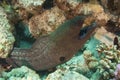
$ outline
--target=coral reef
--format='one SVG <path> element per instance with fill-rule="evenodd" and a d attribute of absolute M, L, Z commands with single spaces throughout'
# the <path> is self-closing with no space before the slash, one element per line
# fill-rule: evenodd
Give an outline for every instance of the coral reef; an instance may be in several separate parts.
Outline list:
<path fill-rule="evenodd" d="M 108 18 L 107 14 L 105 14 L 103 9 L 102 6 L 99 5 L 96 1 L 97 0 L 91 1 L 89 2 L 91 3 L 82 3 L 82 0 L 55 0 L 55 4 L 56 4 L 55 6 L 47 10 L 43 10 L 43 6 L 41 9 L 42 3 L 40 6 L 31 5 L 35 8 L 30 9 L 27 7 L 21 6 L 23 5 L 18 5 L 19 4 L 22 3 L 20 4 L 24 4 L 22 0 L 18 0 L 18 2 L 19 3 L 17 4 L 12 6 L 16 7 L 15 9 L 16 9 L 16 14 L 18 15 L 19 19 L 27 23 L 31 27 L 29 27 L 31 34 L 36 37 L 40 34 L 44 34 L 54 31 L 58 26 L 58 25 L 62 24 L 65 20 L 70 19 L 74 17 L 82 14 L 87 15 L 91 15 L 87 18 L 86 19 L 88 20 L 85 20 L 84 26 L 90 25 L 91 22 L 96 21 L 99 25 L 103 25 L 107 22 Z M 28 0 L 26 0 L 25 3 L 26 5 L 26 2 L 28 2 L 29 6 L 32 4 L 32 1 L 27 1 Z M 42 1 L 44 5 L 44 0 L 43 1 L 41 0 L 41 3 Z M 19 7 L 17 8 L 16 6 L 16 5 Z M 53 20 L 52 23 L 51 22 L 51 20 Z M 37 1 L 33 1 L 34 3 L 35 2 Z M 44 26 L 41 26 L 42 24 Z M 55 18 L 55 22 L 54 20 Z M 49 19 L 50 21 L 48 21 Z M 40 26 L 38 26 L 39 24 Z M 51 15 L 48 15 L 49 14 Z"/>
<path fill-rule="evenodd" d="M 61 10 L 57 7 L 53 7 L 52 9 L 44 11 L 42 14 L 34 16 L 29 20 L 29 29 L 31 33 L 34 37 L 37 37 L 41 35 L 42 33 L 42 35 L 49 34 L 51 32 L 52 32 L 60 25 L 64 22 L 65 22 L 66 19 L 62 10 Z"/>
<path fill-rule="evenodd" d="M 94 68 L 98 66 L 98 60 L 93 56 L 92 55 L 91 51 L 90 50 L 86 50 L 83 52 L 84 60 L 85 58 L 85 63 L 88 67 L 90 69 L 96 69 Z"/>
<path fill-rule="evenodd" d="M 44 2 L 46 0 L 18 0 L 18 4 L 19 4 L 24 7 L 26 8 L 32 6 L 41 6 Z"/>
<path fill-rule="evenodd" d="M 45 79 L 48 80 L 90 80 L 84 76 L 83 75 L 78 73 L 78 72 L 66 70 L 57 69 L 59 70 L 57 70 L 53 73 L 49 74 L 47 78 Z"/>
<path fill-rule="evenodd" d="M 100 57 L 99 63 L 100 63 L 98 67 L 98 68 L 100 72 L 101 74 L 102 72 L 103 79 L 106 79 L 104 80 L 109 79 L 114 76 L 114 72 L 116 68 L 116 65 L 119 63 L 120 59 L 120 51 L 118 50 L 117 50 L 116 46 L 112 45 L 114 46 L 109 46 L 104 43 L 101 43 L 97 49 L 98 53 Z"/>
<path fill-rule="evenodd" d="M 57 1 L 57 5 L 54 7 L 48 10 L 46 10 L 40 14 L 32 17 L 29 21 L 29 24 L 30 28 L 29 26 L 30 31 L 33 35 L 34 36 L 36 37 L 37 36 L 40 34 L 44 34 L 45 32 L 45 34 L 53 31 L 57 28 L 57 26 L 61 24 L 66 20 L 70 18 L 72 18 L 78 15 L 82 14 L 87 15 L 92 15 L 87 18 L 86 19 L 83 26 L 87 26 L 91 24 L 91 22 L 96 21 L 100 26 L 101 24 L 101 26 L 106 24 L 108 20 L 109 19 L 107 14 L 105 14 L 103 9 L 102 6 L 98 5 L 98 3 L 96 4 L 85 4 L 87 3 L 82 4 L 81 1 L 73 1 L 71 0 L 67 2 L 66 0 L 65 1 L 61 1 L 57 0 L 56 3 Z M 67 9 L 65 9 L 65 10 L 60 7 L 59 5 L 63 3 L 61 2 L 63 2 L 67 3 L 71 5 L 71 7 L 69 7 L 66 4 L 67 8 L 69 8 L 71 9 L 68 9 L 68 11 L 66 11 Z M 65 8 L 66 8 L 66 7 L 65 6 L 61 6 Z M 51 22 L 52 19 L 52 24 Z M 42 27 L 40 26 L 43 25 Z M 77 6 L 74 6 L 75 5 Z"/>
<path fill-rule="evenodd" d="M 105 25 L 105 23 L 108 19 L 107 13 L 106 15 L 104 11 L 104 10 L 101 5 L 98 4 L 97 0 L 90 0 L 90 3 L 84 3 L 83 4 L 84 0 L 56 0 L 56 2 L 57 6 L 65 12 L 66 16 L 66 18 L 69 18 L 67 19 L 71 18 L 75 17 L 75 16 L 83 14 L 86 15 L 91 15 L 90 20 L 91 18 L 92 17 L 97 19 L 95 20 L 99 23 L 101 20 L 102 22 L 100 23 L 104 22 Z"/>
<path fill-rule="evenodd" d="M 19 41 L 22 43 L 26 43 L 28 41 L 24 42 L 21 40 L 29 39 L 33 42 L 29 44 L 26 44 L 30 46 L 35 41 L 30 39 L 32 38 L 33 37 L 37 39 L 39 36 L 49 34 L 58 28 L 63 23 L 68 20 L 72 19 L 77 16 L 82 15 L 86 17 L 82 26 L 81 27 L 83 30 L 83 34 L 81 29 L 79 32 L 79 36 L 80 36 L 87 32 L 85 28 L 92 27 L 88 25 L 90 25 L 94 22 L 96 22 L 98 26 L 97 30 L 93 32 L 95 32 L 94 38 L 92 37 L 84 46 L 72 59 L 65 63 L 57 66 L 57 70 L 47 76 L 46 80 L 101 80 L 108 80 L 112 79 L 115 80 L 119 80 L 120 78 L 120 47 L 119 41 L 120 31 L 120 16 L 119 18 L 120 12 L 120 1 L 118 0 L 10 0 L 12 1 L 6 0 L 1 0 L 0 6 L 0 58 L 1 58 L 6 58 L 12 49 L 13 48 L 13 44 L 15 40 L 13 35 L 12 32 L 14 27 L 8 22 L 10 21 L 15 25 L 15 29 L 14 30 L 17 29 L 15 35 L 15 36 L 19 37 L 15 44 Z M 12 54 L 14 55 L 13 58 L 16 63 L 15 65 L 17 64 L 21 64 L 20 60 L 23 60 L 25 64 L 25 58 L 30 60 L 26 60 L 26 63 L 31 64 L 36 70 L 39 69 L 47 69 L 59 63 L 61 63 L 65 62 L 69 58 L 65 52 L 67 52 L 67 47 L 68 49 L 69 47 L 68 52 L 70 56 L 74 50 L 71 49 L 74 47 L 74 49 L 78 49 L 78 43 L 76 43 L 73 47 L 73 43 L 69 43 L 71 38 L 68 37 L 76 38 L 75 37 L 77 36 L 72 36 L 72 34 L 76 34 L 71 32 L 64 36 L 67 38 L 60 37 L 63 31 L 64 32 L 65 28 L 62 30 L 60 27 L 61 31 L 57 31 L 60 32 L 54 36 L 58 39 L 56 40 L 62 39 L 61 41 L 62 43 L 66 43 L 66 45 L 64 45 L 60 43 L 55 42 L 54 38 L 50 39 L 54 41 L 50 41 L 53 42 L 57 43 L 57 47 L 56 45 L 49 46 L 48 45 L 49 40 L 45 38 L 42 38 L 34 44 L 38 46 L 32 49 L 28 49 L 31 51 L 15 49 Z M 39 76 L 33 71 L 24 66 L 23 67 L 16 69 L 14 69 L 10 72 L 5 72 L 1 74 L 1 78 L 0 79 L 6 80 L 7 79 L 12 80 L 16 79 L 21 80 L 41 80 Z M 33 56 L 33 53 L 47 53 L 47 56 L 45 60 L 42 58 L 46 56 L 46 55 L 39 56 L 37 56 L 41 54 L 34 54 Z M 68 25 L 71 26 L 73 22 L 74 23 L 78 26 L 83 22 L 79 22 L 71 21 Z M 32 53 L 32 55 L 24 56 L 24 57 L 19 54 L 15 54 L 18 53 Z M 2 63 L 2 65 L 0 65 L 0 72 L 5 70 Z M 19 45 L 18 45 L 20 48 L 27 45 L 25 44 Z M 46 45 L 50 48 L 54 46 L 54 48 L 50 49 L 46 48 Z M 46 50 L 37 50 L 42 47 Z M 53 53 L 58 53 L 64 55 L 57 55 Z M 2 59 L 0 59 L 1 61 L 0 62 L 5 63 Z M 62 26 L 65 27 L 67 26 L 66 24 Z M 41 62 L 39 63 L 38 64 L 40 58 Z M 76 28 L 76 32 L 77 34 L 77 30 Z M 81 43 L 80 41 L 80 45 L 82 45 Z M 65 39 L 69 38 L 68 40 Z M 58 61 L 55 63 L 53 62 Z M 5 3 L 8 2 L 8 4 Z M 71 31 L 73 30 L 72 28 Z M 34 59 L 32 58 L 35 57 Z M 41 61 L 44 60 L 43 62 Z M 32 75 L 33 77 L 30 76 Z"/>
<path fill-rule="evenodd" d="M 90 78 L 92 73 L 95 72 L 91 70 L 94 69 L 92 70 L 97 70 L 97 66 L 99 65 L 98 59 L 92 55 L 95 55 L 93 54 L 92 54 L 90 50 L 85 50 L 82 55 L 77 55 L 73 57 L 73 58 L 64 64 L 57 66 L 57 69 L 67 70 L 72 71 L 79 72 L 77 73 L 82 74 Z M 83 52 L 79 52 L 78 54 L 82 53 Z"/>
<path fill-rule="evenodd" d="M 30 18 L 34 15 L 35 15 L 39 14 L 43 11 L 42 6 L 45 1 L 46 0 L 12 0 L 11 4 L 12 2 L 12 6 L 15 12 L 13 13 L 17 15 L 18 19 L 23 20 L 25 22 L 27 22 L 29 19 Z"/>
<path fill-rule="evenodd" d="M 100 43 L 96 48 L 97 52 L 94 50 L 92 50 L 92 54 L 90 50 L 92 49 L 91 47 L 89 48 L 90 44 L 91 43 L 91 45 L 93 45 L 92 42 L 93 43 L 91 39 L 90 43 L 89 42 L 86 43 L 89 44 L 89 45 L 89 46 L 85 45 L 86 50 L 84 51 L 82 55 L 75 56 L 69 61 L 64 64 L 61 65 L 56 68 L 59 69 L 66 70 L 66 69 L 70 71 L 75 71 L 88 77 L 92 80 L 106 80 L 111 79 L 116 76 L 117 76 L 117 68 L 116 73 L 115 71 L 116 68 L 116 65 L 119 63 L 120 59 L 119 61 L 120 57 L 119 58 L 120 54 L 120 51 L 118 50 L 117 49 L 115 45 L 107 45 L 104 43 Z M 114 73 L 115 72 L 116 74 L 115 76 Z M 92 74 L 94 75 L 91 75 Z M 95 77 L 96 76 L 98 77 Z"/>
<path fill-rule="evenodd" d="M 90 24 L 90 22 L 95 20 L 99 26 L 102 26 L 106 24 L 109 19 L 108 14 L 105 13 L 104 10 L 101 5 L 97 4 L 92 4 L 88 3 L 90 4 L 83 4 L 82 9 L 80 10 L 82 14 L 88 15 L 92 15 L 89 17 L 88 17 L 84 24 Z"/>
<path fill-rule="evenodd" d="M 13 26 L 11 25 L 10 24 L 7 18 L 7 16 L 2 7 L 0 7 L 0 58 L 6 58 L 12 49 L 13 48 L 13 44 L 15 40 L 13 35 L 12 32 Z"/>
<path fill-rule="evenodd" d="M 81 5 L 82 0 L 55 0 L 56 3 L 59 8 L 65 12 L 66 15 L 67 13 L 66 17 L 68 18 L 72 18 L 77 15 L 79 14 L 79 9 L 81 9 L 82 3 Z"/>
<path fill-rule="evenodd" d="M 1 76 L 0 80 L 41 80 L 39 75 L 34 71 L 30 69 L 25 66 L 21 66 L 23 67 L 13 69 L 9 72 L 3 72 L 1 75 Z"/>
<path fill-rule="evenodd" d="M 111 0 L 107 1 L 108 0 L 100 0 L 102 5 L 103 5 L 106 11 L 108 11 L 113 14 L 118 15 L 120 15 L 120 9 L 119 11 L 120 7 L 120 3 L 119 0 L 113 0 L 115 1 Z M 106 9 L 107 9 L 108 10 L 106 10 Z"/>
<path fill-rule="evenodd" d="M 120 18 L 115 18 L 115 21 L 114 19 L 110 19 L 107 23 L 105 29 L 106 27 L 106 30 L 116 35 L 120 36 L 120 20 L 119 22 Z"/>

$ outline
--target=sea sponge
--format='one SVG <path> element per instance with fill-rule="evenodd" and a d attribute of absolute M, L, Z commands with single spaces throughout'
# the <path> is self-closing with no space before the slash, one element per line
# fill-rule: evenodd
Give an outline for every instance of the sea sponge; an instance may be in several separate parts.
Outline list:
<path fill-rule="evenodd" d="M 13 28 L 9 23 L 8 18 L 7 20 L 7 16 L 2 7 L 0 7 L 0 57 L 2 58 L 6 58 L 8 54 L 9 54 L 13 47 L 13 42 L 14 44 L 15 39 L 12 33 L 12 28 Z"/>

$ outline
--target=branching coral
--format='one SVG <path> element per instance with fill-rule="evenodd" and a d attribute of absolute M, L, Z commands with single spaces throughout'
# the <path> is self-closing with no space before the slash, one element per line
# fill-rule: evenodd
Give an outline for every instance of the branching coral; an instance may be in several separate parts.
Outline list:
<path fill-rule="evenodd" d="M 92 69 L 98 66 L 98 60 L 93 56 L 92 55 L 91 51 L 87 50 L 86 49 L 83 53 L 84 58 L 85 60 L 85 64 L 90 68 L 88 69 Z"/>
<path fill-rule="evenodd" d="M 104 74 L 102 75 L 104 79 L 109 79 L 114 76 L 114 72 L 117 64 L 119 63 L 120 59 L 120 51 L 116 49 L 116 46 L 109 46 L 104 43 L 100 43 L 102 44 L 98 46 L 100 47 L 97 48 L 98 54 L 99 52 L 100 59 L 99 63 L 100 63 L 98 68 L 100 72 L 100 73 Z"/>

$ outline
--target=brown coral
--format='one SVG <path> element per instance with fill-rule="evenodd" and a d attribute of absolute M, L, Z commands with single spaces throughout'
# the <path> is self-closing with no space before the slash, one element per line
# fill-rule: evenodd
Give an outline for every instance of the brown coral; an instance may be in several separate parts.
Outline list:
<path fill-rule="evenodd" d="M 42 6 L 45 0 L 34 0 L 36 1 L 32 0 L 12 0 L 12 2 L 11 2 L 15 11 L 15 14 L 19 15 L 17 16 L 19 21 L 19 18 L 21 20 L 28 21 L 29 19 L 30 18 L 35 15 L 39 14 L 43 12 Z"/>
<path fill-rule="evenodd" d="M 49 10 L 46 10 L 46 11 L 39 15 L 37 15 L 31 18 L 29 22 L 29 29 L 33 36 L 36 37 L 40 36 L 42 34 L 47 34 L 51 32 L 56 29 L 59 25 L 63 23 L 66 19 L 64 15 L 64 12 L 59 9 L 58 7 L 55 7 Z"/>
<path fill-rule="evenodd" d="M 69 19 L 74 17 L 80 14 L 80 9 L 82 8 L 82 4 L 81 1 L 75 0 L 55 0 L 56 3 L 59 8 L 65 12 L 67 18 Z"/>
<path fill-rule="evenodd" d="M 85 61 L 85 65 L 86 63 L 89 68 L 90 69 L 95 68 L 98 64 L 98 60 L 93 56 L 92 55 L 91 51 L 87 50 L 86 49 L 83 53 L 83 54 Z"/>

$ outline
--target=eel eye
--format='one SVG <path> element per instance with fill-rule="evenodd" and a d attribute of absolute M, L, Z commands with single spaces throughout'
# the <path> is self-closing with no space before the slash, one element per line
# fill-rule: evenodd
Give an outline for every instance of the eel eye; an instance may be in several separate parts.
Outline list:
<path fill-rule="evenodd" d="M 81 30 L 80 31 L 78 35 L 79 36 L 78 39 L 81 39 L 85 37 L 87 33 L 87 29 L 86 28 Z"/>
<path fill-rule="evenodd" d="M 62 62 L 66 61 L 65 60 L 65 57 L 61 57 L 58 59 Z"/>

